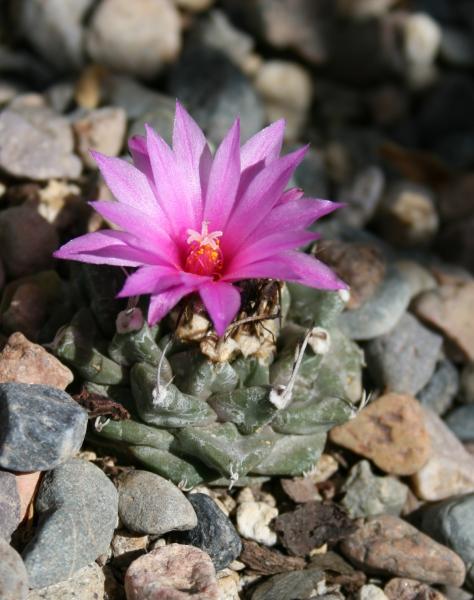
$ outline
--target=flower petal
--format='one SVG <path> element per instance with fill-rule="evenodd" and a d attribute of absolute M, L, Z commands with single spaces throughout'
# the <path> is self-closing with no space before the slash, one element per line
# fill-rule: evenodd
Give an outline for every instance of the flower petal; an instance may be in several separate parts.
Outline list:
<path fill-rule="evenodd" d="M 108 157 L 98 152 L 91 151 L 91 154 L 97 163 L 102 174 L 109 188 L 117 200 L 140 210 L 156 219 L 160 219 L 160 212 L 157 200 L 146 176 L 137 168 L 125 160 L 113 157 Z"/>
<path fill-rule="evenodd" d="M 146 251 L 133 245 L 139 241 L 127 232 L 105 230 L 86 234 L 72 240 L 64 245 L 52 255 L 56 258 L 65 259 L 96 264 L 105 264 L 123 266 L 139 266 L 155 258 Z"/>
<path fill-rule="evenodd" d="M 240 268 L 248 264 L 262 260 L 270 256 L 286 250 L 290 250 L 304 246 L 321 237 L 317 233 L 299 229 L 301 230 L 296 230 L 274 233 L 266 237 L 258 239 L 252 244 L 246 245 L 237 252 L 232 258 L 228 266 L 229 271 Z"/>
<path fill-rule="evenodd" d="M 179 265 L 180 259 L 179 251 L 174 241 L 172 241 L 166 231 L 160 228 L 149 216 L 142 212 L 127 205 L 122 204 L 118 202 L 99 201 L 89 203 L 96 211 L 106 219 L 134 235 L 143 242 L 149 245 L 149 251 L 154 254 L 160 257 L 163 261 Z"/>
<path fill-rule="evenodd" d="M 214 158 L 210 173 L 204 209 L 204 220 L 209 222 L 209 231 L 221 230 L 225 225 L 233 207 L 240 179 L 240 122 L 238 118 L 226 135 L 219 147 Z"/>
<path fill-rule="evenodd" d="M 193 203 L 193 196 L 190 185 L 183 176 L 173 152 L 163 139 L 149 126 L 145 125 L 147 136 L 147 148 L 151 163 L 156 192 L 161 206 L 168 219 L 172 233 L 179 239 L 184 239 L 185 233 L 188 228 L 196 229 L 198 225 L 198 211 Z"/>
<path fill-rule="evenodd" d="M 279 155 L 281 151 L 285 126 L 285 121 L 280 119 L 265 128 L 250 138 L 241 148 L 241 170 L 243 171 L 249 167 L 261 161 L 269 162 L 276 159 Z"/>
<path fill-rule="evenodd" d="M 116 297 L 127 297 L 153 293 L 158 283 L 164 285 L 164 289 L 176 286 L 180 283 L 176 270 L 171 267 L 158 265 L 156 266 L 145 266 L 141 267 L 128 276 L 123 287 Z"/>
<path fill-rule="evenodd" d="M 347 284 L 340 280 L 330 268 L 315 258 L 301 252 L 292 251 L 278 254 L 264 260 L 249 264 L 226 274 L 221 280 L 230 282 L 250 278 L 257 278 L 261 277 L 291 281 L 318 289 L 338 290 L 348 288 Z"/>
<path fill-rule="evenodd" d="M 228 283 L 218 281 L 214 281 L 199 287 L 199 293 L 213 323 L 218 336 L 222 336 L 226 329 L 237 313 L 240 307 L 241 300 L 240 293 L 236 287 Z"/>
<path fill-rule="evenodd" d="M 274 161 L 255 176 L 236 205 L 228 221 L 222 241 L 224 254 L 232 255 L 235 251 L 266 217 L 282 194 L 294 170 L 303 159 L 308 147 L 304 147 L 296 151 Z"/>
<path fill-rule="evenodd" d="M 169 289 L 156 295 L 151 295 L 147 320 L 149 325 L 151 326 L 158 322 L 185 296 L 197 290 L 195 286 L 180 285 Z"/>

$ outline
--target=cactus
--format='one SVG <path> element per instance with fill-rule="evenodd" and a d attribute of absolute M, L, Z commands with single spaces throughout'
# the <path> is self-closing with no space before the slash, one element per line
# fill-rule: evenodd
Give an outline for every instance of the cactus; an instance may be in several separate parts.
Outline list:
<path fill-rule="evenodd" d="M 258 478 L 300 475 L 312 469 L 324 449 L 327 430 L 354 416 L 356 403 L 362 395 L 361 375 L 363 359 L 361 350 L 338 329 L 338 317 L 345 305 L 342 293 L 309 289 L 294 284 L 282 289 L 265 314 L 265 320 L 248 320 L 248 313 L 240 313 L 223 338 L 218 339 L 202 307 L 188 303 L 179 307 L 152 328 L 147 325 L 139 308 L 115 307 L 115 331 L 110 330 L 112 303 L 108 305 L 93 296 L 113 286 L 118 275 L 112 273 L 112 282 L 102 281 L 98 292 L 89 273 L 83 271 L 80 285 L 85 293 L 78 311 L 68 326 L 61 328 L 52 346 L 57 356 L 73 369 L 87 390 L 124 404 L 131 415 L 130 420 L 116 421 L 103 418 L 91 422 L 89 437 L 92 442 L 188 488 L 203 482 L 211 484 L 243 484 Z M 262 302 L 256 302 L 256 314 L 262 309 Z M 304 339 L 307 346 L 303 353 L 301 346 Z"/>

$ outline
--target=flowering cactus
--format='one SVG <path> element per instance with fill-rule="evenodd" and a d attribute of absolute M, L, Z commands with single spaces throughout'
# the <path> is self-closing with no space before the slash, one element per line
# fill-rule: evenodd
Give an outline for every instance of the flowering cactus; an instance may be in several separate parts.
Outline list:
<path fill-rule="evenodd" d="M 73 321 L 58 332 L 53 347 L 58 357 L 73 368 L 89 393 L 120 403 L 132 416 L 127 420 L 99 420 L 91 432 L 92 440 L 175 481 L 191 486 L 203 481 L 218 483 L 246 482 L 248 477 L 300 474 L 312 468 L 324 448 L 327 430 L 354 415 L 353 403 L 361 396 L 361 353 L 338 329 L 337 318 L 344 306 L 345 284 L 317 258 L 296 249 L 307 246 L 318 237 L 307 228 L 317 219 L 339 207 L 330 201 L 304 198 L 301 189 L 285 189 L 293 172 L 304 156 L 304 148 L 280 158 L 284 125 L 282 120 L 272 124 L 240 147 L 238 119 L 213 156 L 199 127 L 178 102 L 173 137 L 173 150 L 149 127 L 146 137 L 132 137 L 129 147 L 135 164 L 93 153 L 101 171 L 117 201 L 91 203 L 103 217 L 122 229 L 89 233 L 64 245 L 54 256 L 81 262 L 135 268 L 117 288 L 117 275 L 104 266 L 101 277 L 87 264 L 73 281 L 82 300 Z M 123 311 L 114 304 L 114 296 L 134 298 Z M 142 314 L 143 298 L 149 296 L 147 323 Z"/>

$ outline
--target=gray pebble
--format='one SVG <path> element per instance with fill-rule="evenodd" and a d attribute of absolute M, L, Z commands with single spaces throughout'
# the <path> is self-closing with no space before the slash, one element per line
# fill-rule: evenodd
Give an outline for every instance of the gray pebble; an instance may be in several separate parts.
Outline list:
<path fill-rule="evenodd" d="M 412 315 L 405 313 L 391 331 L 368 342 L 365 348 L 365 354 L 368 368 L 377 385 L 390 392 L 406 393 L 413 395 L 420 391 L 428 382 L 433 374 L 442 344 L 442 338 L 425 327 Z"/>
<path fill-rule="evenodd" d="M 0 596 L 1 600 L 25 600 L 28 592 L 28 578 L 26 570 L 20 555 L 4 540 L 0 538 Z"/>
<path fill-rule="evenodd" d="M 264 118 L 263 106 L 251 84 L 238 68 L 222 52 L 203 46 L 188 46 L 173 70 L 170 83 L 171 93 L 180 99 L 200 125 L 209 139 L 215 144 L 221 141 L 237 116 L 241 116 L 241 137 L 243 142 L 263 127 Z M 201 76 L 206 72 L 206 77 Z"/>
<path fill-rule="evenodd" d="M 443 415 L 450 407 L 459 390 L 459 374 L 457 369 L 449 360 L 445 359 L 439 363 L 433 375 L 429 381 L 417 395 L 422 405 L 430 409 L 439 415 Z"/>
<path fill-rule="evenodd" d="M 21 508 L 19 495 L 15 476 L 12 473 L 0 471 L 0 537 L 8 541 L 20 522 L 20 512 Z"/>
<path fill-rule="evenodd" d="M 20 24 L 23 34 L 28 41 L 39 54 L 58 69 L 62 71 L 79 68 L 83 61 L 83 31 L 81 23 L 83 17 L 94 0 L 28 0 L 18 3 L 22 6 L 19 14 Z"/>
<path fill-rule="evenodd" d="M 79 450 L 84 439 L 87 425 L 87 412 L 81 407 L 64 391 L 45 385 L 14 383 L 2 383 L 0 387 L 0 467 L 11 470 L 23 472 L 51 469 L 67 460 Z"/>
<path fill-rule="evenodd" d="M 193 507 L 183 494 L 175 485 L 158 475 L 147 471 L 136 470 L 128 472 L 120 479 L 119 488 L 119 516 L 124 526 L 131 531 L 138 533 L 160 535 L 171 531 L 192 529 L 197 523 L 197 518 Z"/>
<path fill-rule="evenodd" d="M 368 301 L 357 309 L 344 312 L 339 319 L 339 323 L 343 332 L 352 339 L 359 340 L 369 340 L 388 333 L 398 322 L 407 308 L 411 294 L 411 286 L 394 267 L 388 269 L 384 280 L 378 289 Z"/>
<path fill-rule="evenodd" d="M 388 476 L 384 477 L 378 477 L 372 473 L 369 462 L 365 460 L 356 464 L 351 470 L 349 476 L 341 490 L 346 493 L 341 503 L 348 511 L 350 516 L 354 518 L 371 516 L 381 514 L 391 514 L 399 517 L 407 497 L 408 488 L 396 478 Z"/>
<path fill-rule="evenodd" d="M 445 419 L 446 425 L 453 431 L 460 441 L 465 442 L 470 442 L 474 441 L 474 404 L 467 404 L 467 405 L 459 407 L 450 413 Z"/>
<path fill-rule="evenodd" d="M 9 174 L 16 177 L 23 177 L 35 180 L 46 180 L 52 178 L 76 178 L 80 175 L 82 168 L 79 158 L 73 154 L 73 148 L 74 142 L 72 132 L 67 120 L 45 107 L 33 107 L 27 110 L 16 110 L 6 109 L 0 115 L 0 135 L 2 142 L 0 149 L 0 167 Z"/>
<path fill-rule="evenodd" d="M 424 507 L 421 512 L 420 529 L 434 539 L 450 548 L 460 556 L 466 565 L 467 573 L 465 585 L 470 591 L 474 591 L 474 492 L 463 496 L 458 496 Z"/>
<path fill-rule="evenodd" d="M 315 590 L 319 582 L 324 580 L 324 573 L 318 569 L 313 568 L 300 571 L 296 571 L 275 575 L 258 585 L 252 595 L 250 600 L 287 600 L 290 598 L 296 598 L 304 600 L 314 597 Z"/>
<path fill-rule="evenodd" d="M 39 588 L 54 584 L 69 578 L 77 571 L 93 561 L 108 549 L 117 523 L 118 505 L 118 494 L 113 484 L 100 469 L 91 463 L 80 459 L 73 459 L 46 474 L 42 482 L 36 502 L 36 509 L 40 517 L 38 530 L 23 552 L 23 556 L 28 573 L 31 587 Z"/>

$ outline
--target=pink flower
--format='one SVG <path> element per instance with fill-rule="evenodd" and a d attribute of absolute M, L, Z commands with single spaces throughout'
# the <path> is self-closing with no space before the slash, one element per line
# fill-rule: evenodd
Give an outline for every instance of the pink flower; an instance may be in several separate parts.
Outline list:
<path fill-rule="evenodd" d="M 329 268 L 314 258 L 295 250 L 316 239 L 317 235 L 306 229 L 316 220 L 341 206 L 330 201 L 304 198 L 300 189 L 285 189 L 295 168 L 300 164 L 307 150 L 303 148 L 280 158 L 284 124 L 281 119 L 264 129 L 240 147 L 240 126 L 237 118 L 213 157 L 201 130 L 181 105 L 176 103 L 172 150 L 152 128 L 146 127 L 146 137 L 135 136 L 128 142 L 134 164 L 94 152 L 92 154 L 117 202 L 91 202 L 94 209 L 122 230 L 105 230 L 84 235 L 67 243 L 55 253 L 55 257 L 91 263 L 139 267 L 128 277 L 119 297 L 150 294 L 148 320 L 151 325 L 160 320 L 186 295 L 198 292 L 218 334 L 222 335 L 240 308 L 239 279 L 268 278 L 297 282 L 311 287 L 333 290 L 347 287 Z"/>

